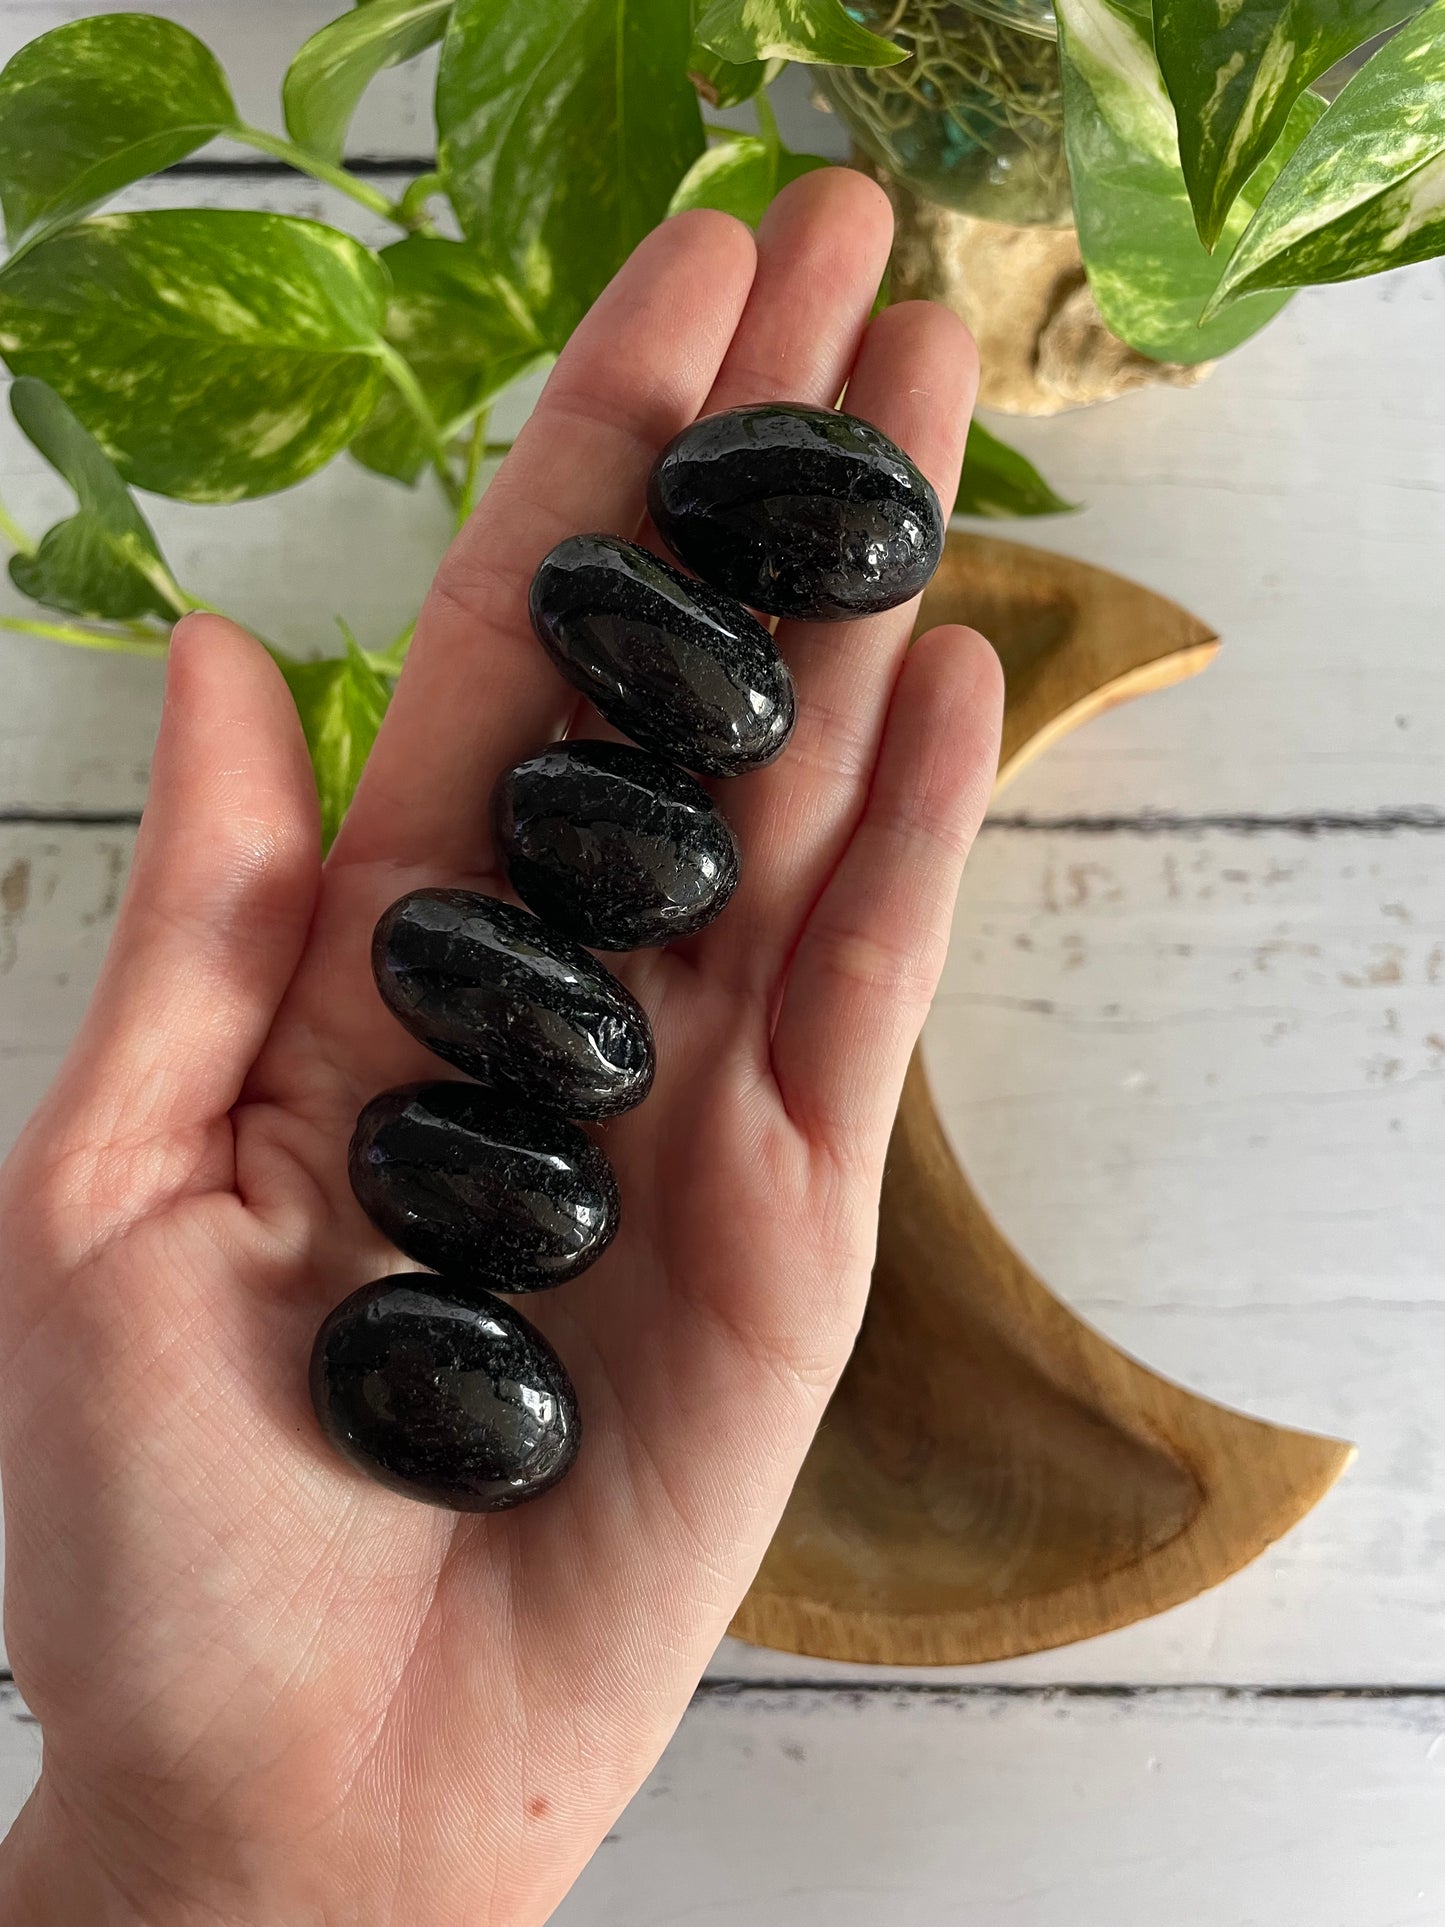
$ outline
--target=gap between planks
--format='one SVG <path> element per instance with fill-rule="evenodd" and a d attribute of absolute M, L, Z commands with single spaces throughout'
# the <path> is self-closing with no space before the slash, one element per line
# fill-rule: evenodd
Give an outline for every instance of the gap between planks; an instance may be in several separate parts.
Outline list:
<path fill-rule="evenodd" d="M 1247 835 L 1286 833 L 1306 837 L 1357 835 L 1382 836 L 1402 833 L 1445 834 L 1445 810 L 1429 806 L 1405 806 L 1368 812 L 1249 812 L 1198 814 L 1169 813 L 1044 815 L 1028 813 L 995 813 L 984 820 L 981 833 L 1054 834 L 1088 836 L 1130 835 L 1191 837 L 1211 833 Z M 0 807 L 0 826 L 114 828 L 139 827 L 141 811 L 50 810 Z"/>
<path fill-rule="evenodd" d="M 821 1697 L 838 1704 L 894 1699 L 944 1704 L 962 1701 L 1095 1701 L 1110 1702 L 1204 1700 L 1219 1704 L 1246 1702 L 1445 1702 L 1445 1685 L 1372 1683 L 1274 1685 L 1196 1682 L 977 1682 L 809 1677 L 758 1679 L 725 1677 L 703 1678 L 693 1692 L 693 1703 Z M 10 1715 L 29 1723 L 35 1720 L 20 1701 L 12 1670 L 0 1668 L 0 1691 L 17 1702 Z"/>

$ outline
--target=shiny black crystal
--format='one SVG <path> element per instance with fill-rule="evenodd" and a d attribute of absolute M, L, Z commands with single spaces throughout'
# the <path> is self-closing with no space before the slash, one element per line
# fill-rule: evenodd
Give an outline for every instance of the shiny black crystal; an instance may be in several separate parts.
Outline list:
<path fill-rule="evenodd" d="M 652 1083 L 656 1057 L 650 1027 L 641 1006 L 609 972 L 583 950 L 524 911 L 479 893 L 428 888 L 403 896 L 384 913 L 373 937 L 372 968 L 383 999 L 407 1029 L 438 1056 L 501 1092 L 577 1118 L 603 1118 L 625 1110 L 644 1099 Z"/>
<path fill-rule="evenodd" d="M 755 608 L 794 618 L 834 621 L 879 612 L 914 597 L 926 586 L 941 559 L 945 522 L 937 496 L 922 473 L 883 432 L 852 416 L 828 409 L 776 404 L 739 408 L 700 419 L 671 440 L 653 465 L 647 503 L 660 534 L 682 561 L 716 588 Z"/>
<path fill-rule="evenodd" d="M 499 1290 L 526 1291 L 554 1286 L 581 1273 L 601 1255 L 616 1234 L 620 1205 L 615 1177 L 606 1156 L 574 1125 L 553 1113 L 504 1101 L 472 1084 L 439 1080 L 400 1087 L 378 1095 L 362 1110 L 350 1145 L 349 1170 L 353 1190 L 372 1221 L 400 1250 L 435 1271 L 485 1277 Z"/>
<path fill-rule="evenodd" d="M 741 605 L 629 541 L 596 534 L 570 537 L 551 551 L 536 572 L 529 597 L 533 627 L 556 665 L 614 727 L 648 749 L 689 769 L 717 777 L 757 770 L 782 751 L 794 725 L 795 699 L 791 678 L 767 630 Z"/>
<path fill-rule="evenodd" d="M 730 828 L 702 786 L 682 770 L 630 745 L 584 740 L 562 742 L 506 771 L 497 787 L 494 806 L 497 843 L 515 892 L 547 922 L 579 942 L 605 951 L 665 944 L 696 933 L 723 910 L 739 878 L 739 854 Z"/>
<path fill-rule="evenodd" d="M 331 1313 L 317 1333 L 310 1368 L 311 1396 L 322 1428 L 346 1458 L 381 1483 L 418 1500 L 462 1512 L 505 1510 L 539 1496 L 563 1477 L 577 1457 L 581 1424 L 575 1392 L 561 1362 L 540 1334 L 512 1307 L 477 1287 L 462 1294 L 459 1287 L 414 1273 L 384 1277 L 354 1293 Z"/>

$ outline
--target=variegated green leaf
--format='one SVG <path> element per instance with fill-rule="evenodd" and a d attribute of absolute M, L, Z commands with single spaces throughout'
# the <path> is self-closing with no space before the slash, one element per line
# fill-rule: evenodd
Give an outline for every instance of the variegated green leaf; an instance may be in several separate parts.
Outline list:
<path fill-rule="evenodd" d="M 906 49 L 864 27 L 846 9 L 841 0 L 712 0 L 697 23 L 696 40 L 722 58 L 737 63 L 775 58 L 817 64 L 870 67 L 895 64 L 909 57 Z"/>
<path fill-rule="evenodd" d="M 1272 317 L 1287 296 L 1254 296 L 1224 317 L 1199 325 L 1222 272 L 1227 249 L 1212 257 L 1198 237 L 1180 166 L 1173 112 L 1150 43 L 1148 25 L 1119 0 L 1059 0 L 1061 62 L 1064 80 L 1066 138 L 1080 244 L 1092 291 L 1108 328 L 1136 350 L 1157 360 L 1196 363 L 1230 351 Z M 1296 103 L 1283 137 L 1241 195 L 1226 224 L 1225 238 L 1232 246 L 1279 167 L 1325 108 L 1315 96 L 1306 93 Z"/>
<path fill-rule="evenodd" d="M 9 402 L 17 425 L 53 468 L 67 481 L 77 497 L 78 513 L 50 529 L 33 552 L 11 558 L 11 578 L 22 593 L 48 607 L 77 615 L 125 622 L 152 615 L 171 620 L 187 606 L 161 556 L 154 534 L 108 457 L 51 387 L 27 376 L 12 383 Z"/>
<path fill-rule="evenodd" d="M 451 11 L 451 0 L 369 0 L 320 29 L 299 49 L 284 79 L 282 98 L 287 129 L 295 143 L 328 161 L 339 161 L 353 114 L 368 84 L 384 69 L 410 60 L 442 37 Z"/>
<path fill-rule="evenodd" d="M 1216 304 L 1256 298 L 1249 291 L 1348 280 L 1445 254 L 1445 0 L 1440 0 L 1386 43 L 1356 75 L 1280 171 L 1228 265 Z"/>
<path fill-rule="evenodd" d="M 245 210 L 165 210 L 99 217 L 56 235 L 0 270 L 0 351 L 16 374 L 33 374 L 53 386 L 80 416 L 127 480 L 146 489 L 195 501 L 225 502 L 285 488 L 313 471 L 349 442 L 369 417 L 380 384 L 387 277 L 374 256 L 349 237 L 311 221 Z"/>
<path fill-rule="evenodd" d="M 1060 499 L 1029 460 L 974 420 L 970 427 L 953 513 L 995 520 L 1073 512 L 1079 506 Z"/>
<path fill-rule="evenodd" d="M 715 108 L 727 108 L 741 104 L 752 98 L 781 72 L 786 63 L 780 60 L 735 62 L 725 60 L 695 40 L 687 59 L 688 76 L 704 101 Z"/>
<path fill-rule="evenodd" d="M 386 337 L 401 351 L 415 373 L 444 439 L 449 439 L 476 416 L 493 396 L 547 353 L 530 318 L 520 312 L 465 244 L 439 238 L 411 236 L 383 250 L 380 258 L 390 271 L 392 284 L 385 324 Z M 351 453 L 367 467 L 408 483 L 415 482 L 431 453 L 414 415 L 394 386 L 379 394 L 371 419 L 351 446 Z"/>
<path fill-rule="evenodd" d="M 1237 195 L 1280 137 L 1292 106 L 1304 89 L 1346 54 L 1417 11 L 1421 0 L 1154 0 L 1154 39 L 1159 62 L 1177 113 L 1182 165 L 1201 238 L 1213 248 Z"/>
<path fill-rule="evenodd" d="M 343 657 L 300 662 L 274 651 L 296 703 L 310 755 L 320 804 L 323 851 L 329 849 L 344 817 L 390 702 L 391 685 L 370 663 L 351 640 Z"/>
<path fill-rule="evenodd" d="M 686 74 L 690 13 L 674 0 L 458 0 L 443 44 L 436 97 L 441 175 L 463 229 L 487 269 L 507 282 L 521 308 L 534 316 L 548 345 L 558 347 L 637 242 L 663 218 L 675 184 L 705 146 L 697 95 Z"/>
<path fill-rule="evenodd" d="M 141 14 L 103 14 L 59 26 L 21 48 L 0 73 L 0 202 L 12 251 L 81 216 L 127 185 L 184 158 L 235 122 L 235 111 L 223 72 L 207 48 L 193 35 L 172 21 Z"/>
<path fill-rule="evenodd" d="M 692 208 L 712 208 L 731 213 L 755 228 L 777 193 L 790 182 L 829 163 L 821 157 L 794 153 L 774 143 L 750 135 L 722 143 L 702 154 L 685 175 L 671 199 L 669 214 Z"/>

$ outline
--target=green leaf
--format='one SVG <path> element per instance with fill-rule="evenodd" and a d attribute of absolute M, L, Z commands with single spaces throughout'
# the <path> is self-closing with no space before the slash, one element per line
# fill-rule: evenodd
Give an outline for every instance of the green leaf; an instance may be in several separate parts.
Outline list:
<path fill-rule="evenodd" d="M 1283 166 L 1228 265 L 1217 298 L 1220 304 L 1255 298 L 1246 291 L 1348 280 L 1445 254 L 1445 0 L 1437 3 L 1385 44 L 1356 75 Z"/>
<path fill-rule="evenodd" d="M 830 164 L 819 156 L 795 154 L 755 135 L 724 142 L 701 155 L 683 178 L 674 193 L 668 209 L 669 214 L 700 207 L 716 209 L 735 215 L 755 228 L 777 192 L 802 175 Z"/>
<path fill-rule="evenodd" d="M 308 220 L 243 210 L 166 210 L 100 217 L 55 236 L 0 271 L 0 350 L 14 372 L 43 378 L 66 399 L 131 484 L 203 503 L 236 500 L 284 488 L 314 471 L 349 442 L 369 417 L 380 385 L 386 274 L 374 256 L 346 235 Z"/>
<path fill-rule="evenodd" d="M 687 60 L 688 75 L 702 99 L 714 107 L 723 109 L 744 103 L 773 81 L 787 63 L 781 60 L 748 60 L 741 62 L 725 60 L 697 40 L 695 30 L 700 15 L 706 10 L 707 0 L 689 0 L 690 17 L 695 31 Z"/>
<path fill-rule="evenodd" d="M 410 363 L 445 440 L 459 432 L 503 387 L 535 364 L 547 352 L 534 326 L 464 243 L 413 235 L 385 249 L 380 257 L 391 272 L 392 290 L 385 318 L 386 336 Z M 412 413 L 394 387 L 380 393 L 370 419 L 350 449 L 366 467 L 408 483 L 415 482 L 431 453 Z"/>
<path fill-rule="evenodd" d="M 451 0 L 370 0 L 323 27 L 301 47 L 286 74 L 282 92 L 286 127 L 294 142 L 323 159 L 339 163 L 350 123 L 365 89 L 382 69 L 409 61 L 443 36 L 451 10 Z"/>
<path fill-rule="evenodd" d="M 127 185 L 186 157 L 235 121 L 235 111 L 222 69 L 202 42 L 176 23 L 149 15 L 121 13 L 77 20 L 56 28 L 19 49 L 0 74 L 0 197 L 11 251 L 79 217 Z"/>
<path fill-rule="evenodd" d="M 1074 512 L 1079 505 L 1064 501 L 1055 493 L 1031 463 L 975 420 L 970 427 L 959 487 L 953 510 L 956 514 L 998 519 Z"/>
<path fill-rule="evenodd" d="M 152 615 L 171 621 L 186 607 L 162 559 L 155 536 L 108 457 L 58 395 L 42 381 L 24 377 L 11 385 L 10 404 L 15 420 L 27 438 L 72 487 L 79 505 L 77 514 L 49 530 L 33 553 L 13 556 L 9 566 L 15 586 L 34 601 L 71 614 L 125 622 Z"/>
<path fill-rule="evenodd" d="M 775 79 L 786 63 L 781 60 L 732 62 L 723 59 L 695 40 L 687 58 L 688 75 L 702 99 L 715 108 L 724 109 L 745 103 Z"/>
<path fill-rule="evenodd" d="M 869 67 L 892 65 L 909 58 L 908 50 L 860 25 L 838 0 L 711 0 L 697 25 L 696 40 L 724 59 L 737 63 L 775 58 L 817 64 Z"/>
<path fill-rule="evenodd" d="M 1235 199 L 1284 131 L 1290 110 L 1308 84 L 1359 45 L 1417 12 L 1421 0 L 1234 0 L 1154 0 L 1154 40 L 1160 66 L 1177 113 L 1182 164 L 1200 236 L 1213 248 Z"/>
<path fill-rule="evenodd" d="M 1148 25 L 1116 0 L 1060 0 L 1059 13 L 1067 147 L 1080 244 L 1092 291 L 1108 328 L 1138 351 L 1157 360 L 1194 363 L 1228 352 L 1272 318 L 1288 296 L 1253 296 L 1225 317 L 1199 324 L 1219 280 L 1228 250 L 1212 257 L 1199 239 L 1179 163 L 1174 116 L 1150 45 Z M 1277 170 L 1325 106 L 1307 93 L 1296 102 L 1276 150 L 1246 186 L 1229 217 L 1223 235 L 1232 248 Z"/>
<path fill-rule="evenodd" d="M 687 78 L 688 8 L 672 0 L 458 0 L 443 44 L 437 91 L 440 171 L 465 234 L 488 267 L 508 284 L 521 308 L 533 315 L 548 346 L 558 347 L 636 243 L 664 217 L 673 187 L 704 146 L 697 95 Z"/>
<path fill-rule="evenodd" d="M 310 754 L 320 804 L 323 850 L 329 849 L 347 810 L 390 701 L 391 685 L 368 661 L 350 638 L 344 657 L 299 662 L 279 652 L 273 652 L 295 700 Z"/>

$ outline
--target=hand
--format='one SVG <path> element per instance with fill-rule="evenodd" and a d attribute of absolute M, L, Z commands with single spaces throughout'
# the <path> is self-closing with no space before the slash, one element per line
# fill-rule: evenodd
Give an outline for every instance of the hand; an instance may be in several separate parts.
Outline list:
<path fill-rule="evenodd" d="M 585 1278 L 526 1303 L 575 1376 L 588 1434 L 574 1474 L 534 1506 L 463 1518 L 404 1500 L 358 1476 L 324 1443 L 306 1400 L 306 1359 L 320 1317 L 347 1292 L 399 1265 L 349 1196 L 344 1152 L 357 1108 L 383 1086 L 444 1071 L 385 1014 L 368 974 L 368 936 L 381 909 L 407 889 L 437 883 L 497 891 L 485 806 L 498 770 L 575 722 L 573 700 L 529 633 L 525 597 L 537 561 L 564 534 L 636 528 L 653 453 L 697 413 L 772 397 L 848 405 L 902 442 L 951 501 L 975 383 L 972 343 L 945 310 L 909 303 L 867 318 L 891 237 L 884 196 L 856 173 L 807 176 L 780 197 L 757 236 L 717 213 L 683 214 L 648 237 L 575 333 L 514 451 L 443 563 L 353 811 L 324 867 L 304 746 L 286 689 L 261 647 L 218 617 L 191 616 L 177 629 L 146 817 L 110 953 L 80 1036 L 3 1176 L 0 1432 L 9 1559 L 5 1620 L 16 1677 L 45 1734 L 42 1780 L 0 1857 L 0 1916 L 31 1927 L 516 1927 L 545 1920 L 660 1752 L 756 1568 L 857 1331 L 874 1251 L 882 1163 L 903 1074 L 941 969 L 960 869 L 986 803 L 996 756 L 1001 680 L 992 652 L 968 630 L 937 629 L 907 651 L 912 608 L 845 626 L 784 625 L 779 638 L 799 684 L 800 723 L 780 762 L 721 790 L 744 853 L 743 883 L 723 919 L 685 947 L 612 960 L 654 1019 L 660 1065 L 653 1095 L 603 1133 L 624 1194 L 623 1231 Z"/>

